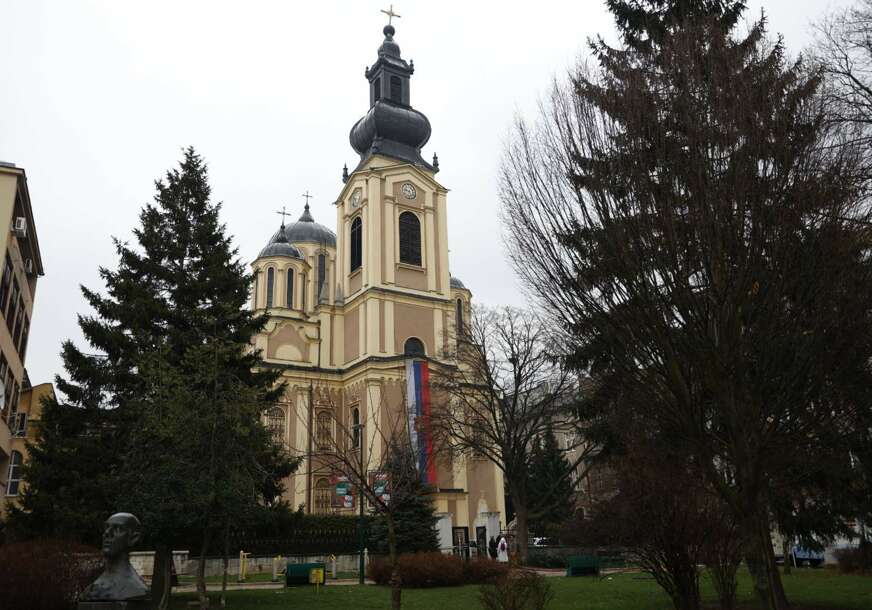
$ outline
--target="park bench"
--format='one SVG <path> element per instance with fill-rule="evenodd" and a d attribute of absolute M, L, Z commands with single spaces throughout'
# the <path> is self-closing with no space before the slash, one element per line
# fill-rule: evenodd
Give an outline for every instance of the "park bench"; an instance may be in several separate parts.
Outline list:
<path fill-rule="evenodd" d="M 286 586 L 299 585 L 307 585 L 310 583 L 309 578 L 309 574 L 312 569 L 322 569 L 326 575 L 326 565 L 324 562 L 308 563 L 295 563 L 289 562 L 286 564 L 285 577 L 285 582 Z"/>
<path fill-rule="evenodd" d="M 566 576 L 599 575 L 600 567 L 599 559 L 593 555 L 576 555 L 567 558 L 567 569 Z"/>

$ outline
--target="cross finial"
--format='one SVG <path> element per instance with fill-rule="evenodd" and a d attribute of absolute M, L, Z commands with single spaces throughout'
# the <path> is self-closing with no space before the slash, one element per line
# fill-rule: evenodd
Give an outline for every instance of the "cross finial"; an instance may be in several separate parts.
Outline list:
<path fill-rule="evenodd" d="M 308 189 L 302 196 L 304 197 L 306 201 L 305 206 L 307 209 L 309 206 L 309 199 L 313 197 L 313 196 L 309 194 Z"/>
<path fill-rule="evenodd" d="M 387 15 L 389 19 L 388 25 L 391 25 L 391 21 L 393 17 L 395 17 L 400 18 L 401 16 L 393 11 L 393 5 L 391 4 L 389 9 L 385 10 L 383 9 L 379 12 L 381 12 Z"/>
<path fill-rule="evenodd" d="M 277 211 L 276 213 L 282 216 L 282 225 L 284 228 L 285 220 L 285 216 L 291 216 L 291 214 L 286 212 L 286 206 L 283 206 L 281 211 Z"/>

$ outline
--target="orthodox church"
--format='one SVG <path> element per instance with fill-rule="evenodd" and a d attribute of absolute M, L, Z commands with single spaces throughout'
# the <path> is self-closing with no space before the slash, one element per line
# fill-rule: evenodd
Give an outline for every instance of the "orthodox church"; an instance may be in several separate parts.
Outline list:
<path fill-rule="evenodd" d="M 361 159 L 351 173 L 345 168 L 336 198 L 336 230 L 315 222 L 308 204 L 296 223 L 282 224 L 253 262 L 256 278 L 251 307 L 269 317 L 264 331 L 254 338 L 267 366 L 279 368 L 288 387 L 283 400 L 268 412 L 267 421 L 277 438 L 305 462 L 286 482 L 286 501 L 311 513 L 356 512 L 357 497 L 344 480 L 331 470 L 329 453 L 344 442 L 338 436 L 353 430 L 349 443 L 367 465 L 378 464 L 388 420 L 395 414 L 408 418 L 410 435 L 421 455 L 422 477 L 434 487 L 440 543 L 443 549 L 475 541 L 481 544 L 505 527 L 503 473 L 488 460 L 459 456 L 430 458 L 431 440 L 418 432 L 426 428 L 430 405 L 429 372 L 451 365 L 459 330 L 470 308 L 471 291 L 449 273 L 447 221 L 447 190 L 437 181 L 438 159 L 426 162 L 420 154 L 432 131 L 427 117 L 411 106 L 410 86 L 415 64 L 402 59 L 393 25 L 387 24 L 375 63 L 364 72 L 369 84 L 369 110 L 351 128 L 350 143 Z"/>

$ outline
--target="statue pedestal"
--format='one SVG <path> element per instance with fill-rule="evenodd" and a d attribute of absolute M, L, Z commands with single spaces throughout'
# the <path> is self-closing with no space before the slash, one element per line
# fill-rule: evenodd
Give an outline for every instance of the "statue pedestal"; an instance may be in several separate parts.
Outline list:
<path fill-rule="evenodd" d="M 148 600 L 137 600 L 133 601 L 78 601 L 77 610 L 145 610 L 149 607 Z"/>

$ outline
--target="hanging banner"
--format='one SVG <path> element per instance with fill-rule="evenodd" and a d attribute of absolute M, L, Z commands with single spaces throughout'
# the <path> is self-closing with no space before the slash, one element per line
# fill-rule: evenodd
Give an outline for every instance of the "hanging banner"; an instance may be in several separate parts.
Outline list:
<path fill-rule="evenodd" d="M 332 478 L 335 492 L 332 497 L 331 505 L 335 508 L 354 508 L 354 490 L 347 476 L 335 475 Z"/>
<path fill-rule="evenodd" d="M 436 485 L 436 473 L 430 424 L 431 410 L 428 362 L 424 361 L 417 361 L 407 360 L 406 365 L 407 388 L 406 397 L 406 402 L 410 440 L 413 453 L 416 457 L 418 470 L 422 483 Z"/>

